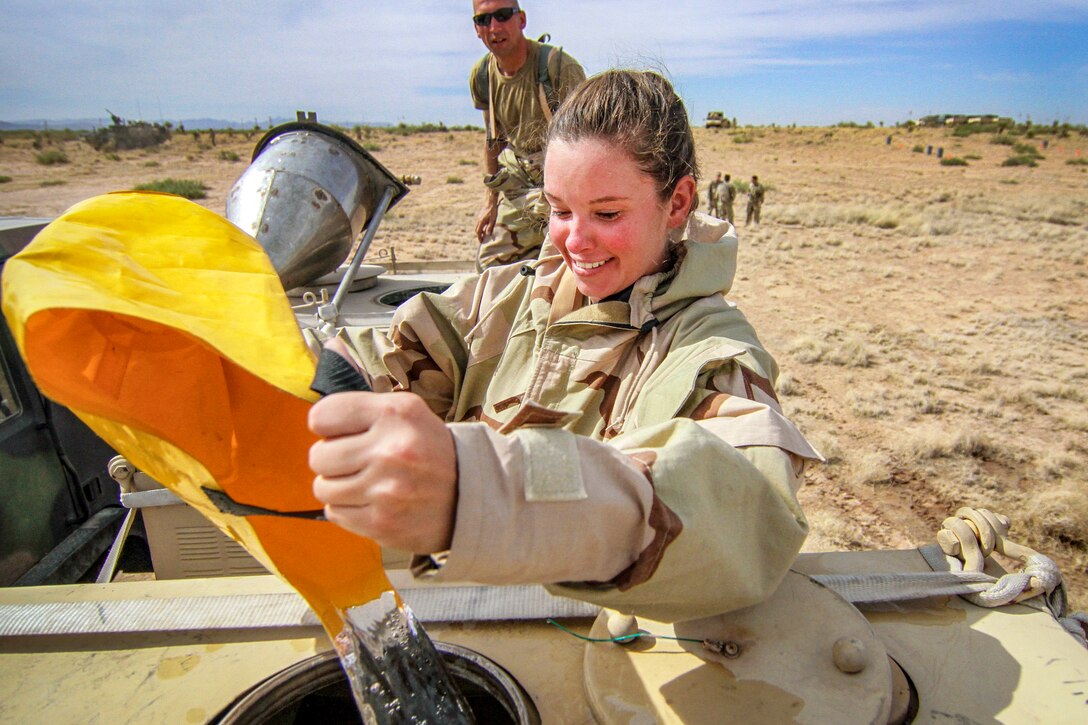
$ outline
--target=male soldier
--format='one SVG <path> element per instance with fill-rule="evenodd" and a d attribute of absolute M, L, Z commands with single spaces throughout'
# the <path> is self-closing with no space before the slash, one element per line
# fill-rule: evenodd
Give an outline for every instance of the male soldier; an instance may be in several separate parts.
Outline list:
<path fill-rule="evenodd" d="M 721 189 L 719 193 L 719 203 L 722 208 L 722 213 L 721 218 L 727 219 L 730 223 L 734 223 L 734 202 L 737 192 L 731 182 L 731 178 L 730 174 L 725 174 Z"/>
<path fill-rule="evenodd" d="M 473 0 L 475 31 L 489 51 L 474 66 L 470 75 L 470 88 L 475 107 L 483 111 L 486 131 L 485 149 L 486 185 L 485 202 L 477 220 L 476 233 L 480 246 L 476 257 L 479 269 L 537 257 L 545 234 L 549 209 L 542 191 L 542 151 L 547 124 L 558 104 L 586 77 L 582 67 L 560 49 L 525 38 L 526 14 L 514 0 Z"/>
<path fill-rule="evenodd" d="M 764 188 L 760 183 L 757 176 L 753 175 L 748 191 L 746 217 L 746 226 L 754 220 L 756 224 L 759 224 L 761 207 L 764 197 Z"/>
<path fill-rule="evenodd" d="M 708 206 L 708 214 L 716 217 L 721 218 L 720 197 L 720 186 L 722 174 L 718 173 L 715 179 L 709 183 L 707 190 Z"/>

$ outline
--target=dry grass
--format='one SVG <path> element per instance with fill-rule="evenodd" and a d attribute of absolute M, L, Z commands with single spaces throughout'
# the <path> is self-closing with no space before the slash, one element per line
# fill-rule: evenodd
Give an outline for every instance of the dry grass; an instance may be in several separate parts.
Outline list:
<path fill-rule="evenodd" d="M 932 542 L 943 518 L 966 504 L 1006 513 L 1013 521 L 1012 537 L 1054 557 L 1067 577 L 1075 606 L 1088 609 L 1088 203 L 1088 176 L 1083 165 L 1066 163 L 1088 152 L 1088 141 L 1055 137 L 1037 166 L 1001 167 L 1011 149 L 980 135 L 953 139 L 944 129 L 764 128 L 724 132 L 694 130 L 704 176 L 723 171 L 742 183 L 755 174 L 770 182 L 760 226 L 739 225 L 739 272 L 732 294 L 780 365 L 783 406 L 828 460 L 810 468 L 800 494 L 813 530 L 806 548 L 908 547 Z M 83 198 L 168 176 L 198 180 L 210 187 L 202 204 L 218 212 L 244 164 L 229 161 L 231 152 L 248 159 L 256 138 L 220 135 L 216 147 L 177 136 L 155 154 L 125 151 L 106 156 L 72 140 L 55 144 L 70 160 L 60 168 L 39 165 L 29 140 L 8 137 L 0 147 L 0 172 L 12 179 L 0 186 L 0 215 L 54 216 Z M 481 130 L 404 136 L 371 129 L 364 140 L 390 171 L 424 178 L 384 221 L 372 249 L 375 256 L 395 247 L 398 259 L 473 259 L 473 224 L 483 199 Z M 942 167 L 934 157 L 910 149 L 931 146 L 971 161 L 967 167 Z M 63 176 L 64 186 L 42 187 L 41 182 Z"/>

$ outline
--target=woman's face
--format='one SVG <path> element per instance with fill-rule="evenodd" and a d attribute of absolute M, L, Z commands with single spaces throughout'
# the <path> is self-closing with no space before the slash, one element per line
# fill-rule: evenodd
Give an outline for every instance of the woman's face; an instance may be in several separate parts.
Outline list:
<path fill-rule="evenodd" d="M 694 179 L 688 175 L 680 181 L 669 199 L 660 200 L 656 181 L 640 169 L 626 151 L 611 142 L 593 137 L 571 142 L 556 140 L 549 142 L 544 169 L 544 192 L 551 206 L 549 233 L 575 277 L 579 291 L 591 299 L 599 300 L 624 289 L 641 277 L 662 270 L 667 260 L 667 234 L 670 229 L 681 226 L 686 220 L 695 189 Z"/>

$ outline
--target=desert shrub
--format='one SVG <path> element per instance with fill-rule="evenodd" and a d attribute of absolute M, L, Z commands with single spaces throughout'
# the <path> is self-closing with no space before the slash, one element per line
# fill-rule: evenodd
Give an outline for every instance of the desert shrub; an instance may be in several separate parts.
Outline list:
<path fill-rule="evenodd" d="M 810 438 L 810 440 L 824 457 L 827 465 L 835 465 L 843 462 L 846 455 L 844 450 L 835 437 L 830 437 L 826 435 L 822 435 L 815 430 Z"/>
<path fill-rule="evenodd" d="M 938 397 L 931 391 L 927 390 L 923 390 L 918 396 L 911 401 L 911 408 L 922 415 L 939 415 L 943 413 L 946 406 L 945 402 Z"/>
<path fill-rule="evenodd" d="M 66 153 L 58 149 L 50 149 L 36 153 L 35 158 L 37 163 L 43 165 L 53 165 L 70 163 Z"/>
<path fill-rule="evenodd" d="M 787 395 L 802 394 L 793 376 L 788 373 L 782 373 L 779 378 L 775 386 L 776 392 L 782 395 Z"/>
<path fill-rule="evenodd" d="M 475 166 L 477 162 L 472 160 L 464 159 L 459 159 L 458 165 L 465 166 Z"/>
<path fill-rule="evenodd" d="M 848 206 L 838 210 L 836 215 L 840 220 L 847 223 L 868 225 L 883 229 L 895 229 L 900 225 L 899 208 L 890 207 L 872 208 L 864 206 Z"/>
<path fill-rule="evenodd" d="M 806 508 L 806 517 L 810 526 L 810 532 L 805 544 L 805 551 L 858 550 L 863 550 L 868 540 L 864 526 L 855 519 L 845 518 L 835 513 L 818 509 L 810 510 Z"/>
<path fill-rule="evenodd" d="M 857 416 L 863 418 L 878 418 L 887 416 L 891 411 L 886 391 L 879 391 L 868 393 L 852 390 L 845 395 L 845 402 L 848 408 Z"/>
<path fill-rule="evenodd" d="M 1075 484 L 1068 483 L 1063 486 L 1049 490 L 1042 491 L 1028 499 L 1024 508 L 1022 525 L 1025 530 L 1042 530 L 1046 535 L 1069 544 L 1084 546 L 1088 541 L 1088 494 Z"/>
<path fill-rule="evenodd" d="M 900 227 L 900 221 L 897 216 L 892 212 L 885 210 L 874 215 L 868 214 L 864 217 L 864 221 L 875 227 L 882 229 L 894 229 Z"/>
<path fill-rule="evenodd" d="M 1011 136 L 1003 134 L 999 134 L 991 137 L 990 142 L 992 144 L 1001 145 L 1005 145 L 1012 146 L 1015 142 Z"/>
<path fill-rule="evenodd" d="M 143 167 L 152 168 L 161 166 L 159 162 L 152 160 L 151 161 L 147 161 L 142 164 Z"/>
<path fill-rule="evenodd" d="M 1017 156 L 1013 156 L 1006 159 L 1002 162 L 1001 166 L 1005 167 L 1024 166 L 1035 167 L 1038 165 L 1034 156 L 1021 155 Z"/>
<path fill-rule="evenodd" d="M 801 363 L 811 363 L 822 362 L 844 367 L 867 368 L 874 364 L 874 356 L 866 341 L 853 336 L 842 339 L 837 332 L 822 338 L 808 337 L 793 340 L 788 349 Z"/>
<path fill-rule="evenodd" d="M 913 146 L 911 150 L 915 153 L 923 153 L 925 149 L 924 145 L 918 144 L 914 146 Z"/>
<path fill-rule="evenodd" d="M 394 126 L 388 128 L 387 131 L 395 135 L 405 136 L 423 133 L 445 133 L 451 130 L 457 130 L 459 127 L 448 127 L 443 123 L 434 124 L 429 122 L 421 124 L 406 124 L 402 122 Z"/>
<path fill-rule="evenodd" d="M 812 203 L 810 204 L 792 204 L 776 208 L 775 220 L 781 224 L 808 227 L 833 227 L 839 225 L 865 225 L 883 229 L 897 229 L 903 226 L 908 231 L 915 230 L 920 231 L 925 218 L 911 212 L 900 205 L 886 205 L 875 207 L 853 204 L 841 205 Z"/>
<path fill-rule="evenodd" d="M 983 124 L 985 123 L 976 123 L 974 124 L 961 124 L 956 126 L 952 132 L 952 136 L 957 137 L 967 137 L 972 135 L 988 133 L 1000 133 L 1003 125 L 995 123 Z"/>
<path fill-rule="evenodd" d="M 383 146 L 375 142 L 363 142 L 362 147 L 363 149 L 369 152 L 380 152 Z"/>
<path fill-rule="evenodd" d="M 205 198 L 209 187 L 200 181 L 184 179 L 167 178 L 138 185 L 134 189 L 142 191 L 154 191 L 173 194 L 189 199 L 198 199 Z"/>
<path fill-rule="evenodd" d="M 946 158 L 942 158 L 939 163 L 943 166 L 967 166 L 968 162 L 964 158 L 958 157 L 950 157 Z"/>
<path fill-rule="evenodd" d="M 121 161 L 121 157 L 116 153 L 110 152 L 105 154 L 105 156 L 108 160 L 115 161 Z"/>
<path fill-rule="evenodd" d="M 1031 205 L 1025 208 L 1024 213 L 1020 218 L 1038 219 L 1050 223 L 1065 226 L 1080 226 L 1088 217 L 1088 204 L 1076 199 L 1064 199 L 1059 197 L 1037 206 Z"/>
<path fill-rule="evenodd" d="M 1070 165 L 1079 166 L 1088 166 L 1088 159 L 1082 158 L 1074 158 L 1066 160 L 1066 164 Z"/>
<path fill-rule="evenodd" d="M 1043 158 L 1040 152 L 1036 146 L 1032 144 L 1017 143 L 1013 145 L 1012 150 L 1016 155 L 1033 156 L 1039 158 Z"/>
<path fill-rule="evenodd" d="M 44 187 L 48 187 L 64 185 L 66 182 L 63 180 L 45 180 L 40 183 L 40 186 Z"/>
<path fill-rule="evenodd" d="M 0 175 L 0 183 L 8 183 L 12 181 L 12 177 L 7 175 Z"/>
<path fill-rule="evenodd" d="M 898 444 L 901 455 L 912 460 L 929 460 L 943 458 L 973 458 L 991 461 L 1000 451 L 984 434 L 968 431 L 951 433 L 943 428 L 921 428 L 910 431 Z"/>
<path fill-rule="evenodd" d="M 219 158 L 224 161 L 231 162 L 237 162 L 241 159 L 235 151 L 223 150 L 219 154 Z"/>
<path fill-rule="evenodd" d="M 465 182 L 461 177 L 457 176 L 451 176 L 446 177 L 446 184 L 461 184 Z"/>
<path fill-rule="evenodd" d="M 748 133 L 737 133 L 732 136 L 733 142 L 739 144 L 751 143 L 754 139 L 752 135 Z"/>
<path fill-rule="evenodd" d="M 96 150 L 109 150 L 107 151 L 155 147 L 169 139 L 171 135 L 171 126 L 157 123 L 152 124 L 142 121 L 129 122 L 111 113 L 111 126 L 104 128 L 97 129 L 87 135 L 84 139 Z"/>
<path fill-rule="evenodd" d="M 919 231 L 929 236 L 942 236 L 954 233 L 960 229 L 960 217 L 956 214 L 948 213 L 950 214 L 932 214 L 925 217 L 921 223 Z"/>

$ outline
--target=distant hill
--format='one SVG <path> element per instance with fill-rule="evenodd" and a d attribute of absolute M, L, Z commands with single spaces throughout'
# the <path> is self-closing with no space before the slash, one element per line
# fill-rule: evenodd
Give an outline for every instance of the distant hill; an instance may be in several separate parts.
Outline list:
<path fill-rule="evenodd" d="M 100 118 L 62 119 L 33 119 L 14 121 L 0 121 L 0 131 L 11 130 L 61 130 L 88 131 L 109 126 L 111 121 L 107 114 Z M 294 118 L 278 117 L 272 118 L 256 119 L 252 121 L 230 121 L 221 119 L 203 118 L 184 119 L 180 121 L 171 121 L 176 128 L 180 123 L 186 130 L 225 129 L 229 128 L 241 130 L 253 129 L 255 123 L 263 129 L 294 120 Z M 332 125 L 350 128 L 357 124 L 377 127 L 391 126 L 389 122 L 348 122 L 332 121 Z M 323 122 L 329 122 L 319 118 Z"/>

